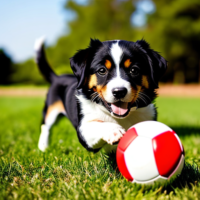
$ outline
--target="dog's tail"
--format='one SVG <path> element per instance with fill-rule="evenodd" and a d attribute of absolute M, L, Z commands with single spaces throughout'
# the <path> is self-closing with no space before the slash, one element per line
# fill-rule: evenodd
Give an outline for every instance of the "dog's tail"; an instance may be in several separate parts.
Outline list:
<path fill-rule="evenodd" d="M 42 74 L 48 82 L 52 83 L 57 77 L 57 76 L 51 68 L 48 62 L 47 61 L 44 50 L 44 43 L 45 37 L 40 37 L 42 38 L 38 38 L 35 42 L 34 48 L 35 52 L 35 60 Z"/>

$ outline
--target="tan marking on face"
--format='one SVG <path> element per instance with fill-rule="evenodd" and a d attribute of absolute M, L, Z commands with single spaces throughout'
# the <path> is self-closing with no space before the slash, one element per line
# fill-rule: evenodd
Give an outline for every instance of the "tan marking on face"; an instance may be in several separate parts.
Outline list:
<path fill-rule="evenodd" d="M 112 64 L 110 60 L 106 60 L 105 63 L 106 68 L 109 70 L 112 66 Z"/>
<path fill-rule="evenodd" d="M 97 89 L 98 94 L 99 93 L 102 98 L 104 98 L 105 94 L 106 96 L 107 85 L 103 86 L 102 88 L 102 86 L 98 86 Z"/>
<path fill-rule="evenodd" d="M 99 95 L 99 96 L 102 100 L 106 102 L 105 98 L 104 98 L 106 94 L 107 86 L 108 85 L 102 86 L 103 85 L 99 85 L 96 87 L 96 91 Z"/>
<path fill-rule="evenodd" d="M 134 96 L 132 102 L 131 100 L 131 105 L 137 100 L 139 93 L 141 90 L 142 86 L 137 86 L 137 89 L 133 88 L 132 88 Z"/>
<path fill-rule="evenodd" d="M 124 63 L 125 68 L 129 68 L 131 64 L 131 63 L 130 59 L 127 59 Z"/>
<path fill-rule="evenodd" d="M 142 78 L 142 82 L 143 88 L 144 86 L 147 90 L 149 88 L 149 84 L 147 76 L 144 76 L 143 74 Z"/>
<path fill-rule="evenodd" d="M 56 111 L 65 113 L 65 109 L 63 104 L 61 100 L 59 100 L 53 103 L 53 104 L 48 107 L 47 112 L 45 117 L 45 121 L 47 119 L 50 114 L 53 110 L 58 110 Z"/>
<path fill-rule="evenodd" d="M 89 89 L 96 88 L 97 84 L 97 76 L 94 74 L 90 76 L 88 84 Z"/>
<path fill-rule="evenodd" d="M 94 119 L 94 120 L 87 121 L 90 122 L 105 122 L 103 121 L 98 119 Z"/>

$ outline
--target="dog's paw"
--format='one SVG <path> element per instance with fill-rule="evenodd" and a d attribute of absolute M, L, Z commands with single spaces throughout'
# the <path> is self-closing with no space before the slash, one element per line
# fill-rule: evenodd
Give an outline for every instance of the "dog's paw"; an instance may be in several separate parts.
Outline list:
<path fill-rule="evenodd" d="M 124 133 L 125 135 L 125 129 L 123 129 L 120 125 L 112 123 L 109 123 L 107 127 L 106 128 L 106 132 L 105 130 L 104 135 L 102 139 L 106 142 L 111 145 L 116 142 L 118 142 L 123 135 Z"/>

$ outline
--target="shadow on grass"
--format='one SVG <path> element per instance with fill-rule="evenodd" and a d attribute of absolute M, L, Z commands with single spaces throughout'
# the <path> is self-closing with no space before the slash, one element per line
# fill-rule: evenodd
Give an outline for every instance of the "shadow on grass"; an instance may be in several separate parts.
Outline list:
<path fill-rule="evenodd" d="M 155 184 L 151 186 L 147 184 L 147 188 L 153 188 L 157 189 L 158 187 L 156 186 L 160 186 L 162 188 L 161 191 L 166 191 L 167 194 L 174 190 L 175 193 L 175 189 L 178 188 L 180 189 L 187 188 L 191 189 L 192 187 L 200 182 L 200 171 L 197 164 L 195 163 L 192 165 L 188 163 L 185 163 L 181 174 L 171 181 L 171 179 L 167 184 L 161 185 L 163 184 Z M 113 153 L 105 156 L 103 156 L 105 161 L 106 159 L 107 164 L 111 165 L 113 169 L 116 173 L 120 175 L 120 172 L 117 166 L 115 153 Z"/>
<path fill-rule="evenodd" d="M 200 181 L 200 172 L 197 164 L 190 165 L 189 163 L 185 163 L 184 167 L 181 174 L 177 176 L 175 180 L 173 180 L 173 182 L 165 186 L 164 189 L 168 191 L 166 192 L 170 192 L 174 190 L 174 188 L 184 188 L 186 187 L 191 188 L 195 185 Z"/>
<path fill-rule="evenodd" d="M 179 135 L 177 136 L 187 136 L 200 134 L 200 127 L 194 127 L 190 126 L 192 127 L 187 126 L 175 127 L 176 126 L 172 127 L 174 126 L 170 127 Z"/>

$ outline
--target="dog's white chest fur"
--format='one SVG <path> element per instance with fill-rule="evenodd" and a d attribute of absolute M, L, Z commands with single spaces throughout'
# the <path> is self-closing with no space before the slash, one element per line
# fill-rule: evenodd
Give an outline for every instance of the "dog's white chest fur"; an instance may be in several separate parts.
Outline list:
<path fill-rule="evenodd" d="M 129 116 L 122 119 L 113 117 L 104 107 L 98 104 L 93 103 L 89 100 L 85 99 L 82 95 L 77 96 L 81 106 L 81 112 L 83 116 L 82 120 L 80 123 L 80 128 L 82 136 L 85 140 L 87 144 L 90 148 L 99 148 L 103 146 L 106 149 L 106 151 L 115 150 L 117 145 L 111 145 L 118 141 L 122 136 L 128 128 L 139 122 L 149 120 L 153 120 L 155 116 L 155 111 L 154 104 L 150 104 L 146 107 L 137 109 L 130 112 Z"/>

